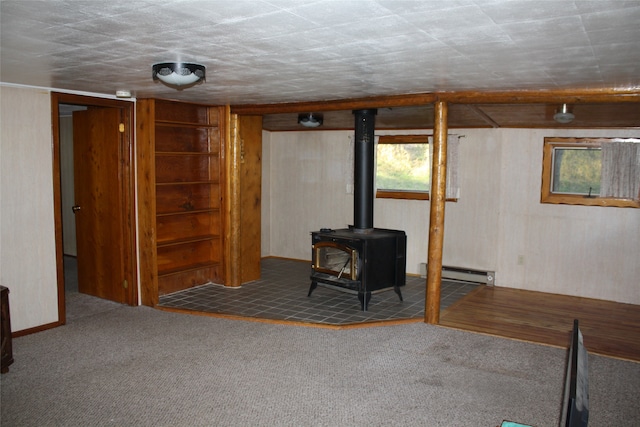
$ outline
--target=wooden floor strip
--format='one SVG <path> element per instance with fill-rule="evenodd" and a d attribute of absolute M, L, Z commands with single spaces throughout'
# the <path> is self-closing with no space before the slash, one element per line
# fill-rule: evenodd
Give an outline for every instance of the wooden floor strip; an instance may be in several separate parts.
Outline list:
<path fill-rule="evenodd" d="M 591 353 L 640 362 L 640 306 L 613 302 L 499 287 L 480 286 L 476 291 L 472 292 L 441 313 L 440 324 L 444 326 L 560 347 L 568 347 L 574 319 L 578 319 L 583 334 L 585 347 Z"/>

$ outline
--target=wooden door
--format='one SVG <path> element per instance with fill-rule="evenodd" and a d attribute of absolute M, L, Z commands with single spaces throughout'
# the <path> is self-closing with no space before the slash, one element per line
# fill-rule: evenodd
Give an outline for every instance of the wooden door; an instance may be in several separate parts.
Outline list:
<path fill-rule="evenodd" d="M 124 192 L 120 158 L 121 160 L 124 141 L 122 125 L 122 111 L 118 108 L 99 108 L 93 107 L 85 111 L 74 112 L 73 117 L 74 141 L 74 181 L 78 276 L 78 287 L 80 292 L 121 303 L 128 303 L 125 275 L 125 248 L 124 241 L 125 219 L 123 201 Z"/>

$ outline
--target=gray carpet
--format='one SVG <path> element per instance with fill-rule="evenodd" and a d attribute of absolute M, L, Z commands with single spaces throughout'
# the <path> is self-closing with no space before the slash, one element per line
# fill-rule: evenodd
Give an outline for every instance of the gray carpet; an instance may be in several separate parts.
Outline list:
<path fill-rule="evenodd" d="M 556 426 L 559 417 L 566 351 L 559 349 L 417 323 L 405 325 L 345 330 L 332 330 L 237 321 L 164 312 L 145 307 L 104 305 L 104 311 L 94 310 L 83 316 L 73 316 L 68 325 L 13 340 L 15 362 L 1 378 L 1 418 L 3 426 L 475 426 L 496 426 L 506 419 L 538 426 Z M 640 364 L 590 355 L 589 364 L 591 404 L 590 426 L 640 426 Z"/>

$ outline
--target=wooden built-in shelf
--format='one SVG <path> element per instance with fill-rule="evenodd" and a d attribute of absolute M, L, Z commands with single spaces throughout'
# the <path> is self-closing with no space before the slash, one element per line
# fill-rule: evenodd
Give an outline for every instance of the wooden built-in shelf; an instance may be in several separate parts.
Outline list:
<path fill-rule="evenodd" d="M 177 126 L 191 128 L 214 128 L 218 127 L 217 123 L 215 124 L 202 123 L 182 122 L 178 121 L 158 120 L 156 122 L 156 126 L 161 127 L 175 127 Z"/>
<path fill-rule="evenodd" d="M 136 106 L 137 169 L 139 210 L 138 214 L 139 236 L 141 301 L 143 305 L 156 306 L 160 296 L 212 282 L 232 287 L 260 278 L 260 216 L 262 133 L 262 117 L 231 115 L 229 107 L 156 99 L 138 99 Z"/>
<path fill-rule="evenodd" d="M 216 180 L 207 180 L 203 181 L 186 181 L 164 182 L 156 182 L 155 186 L 163 186 L 184 185 L 194 185 L 201 184 L 199 185 L 215 184 L 219 184 L 220 182 Z"/>
<path fill-rule="evenodd" d="M 220 262 L 209 262 L 207 263 L 201 263 L 195 264 L 188 266 L 179 268 L 166 270 L 159 272 L 159 276 L 163 277 L 170 276 L 186 272 L 190 272 L 210 268 L 220 267 Z"/>
<path fill-rule="evenodd" d="M 171 240 L 172 241 L 158 242 L 158 248 L 176 245 L 206 241 L 217 239 L 221 239 L 219 235 L 205 235 L 207 236 L 202 236 L 190 238 Z"/>
<path fill-rule="evenodd" d="M 224 283 L 223 270 L 223 216 L 222 195 L 224 179 L 223 148 L 224 132 L 223 107 L 211 106 L 173 101 L 148 99 L 138 101 L 138 132 L 144 140 L 145 146 L 141 147 L 143 158 L 151 172 L 142 179 L 148 179 L 151 189 L 148 194 L 154 199 L 149 205 L 148 220 L 154 234 L 144 252 L 152 254 L 151 273 L 147 275 L 153 282 L 148 286 L 154 294 L 145 303 L 157 304 L 158 296 L 210 282 Z"/>
<path fill-rule="evenodd" d="M 219 156 L 219 152 L 207 152 L 209 153 L 201 152 L 156 152 L 156 156 L 201 156 L 214 157 Z"/>
<path fill-rule="evenodd" d="M 156 214 L 157 217 L 169 216 L 178 215 L 192 214 L 205 213 L 219 213 L 219 209 L 217 208 L 211 208 L 213 209 L 191 210 L 187 211 L 187 210 L 171 212 L 159 213 Z"/>

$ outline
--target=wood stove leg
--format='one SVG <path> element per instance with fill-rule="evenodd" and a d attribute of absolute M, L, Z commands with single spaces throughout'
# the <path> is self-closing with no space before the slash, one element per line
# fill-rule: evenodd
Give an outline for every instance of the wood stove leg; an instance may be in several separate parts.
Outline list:
<path fill-rule="evenodd" d="M 371 297 L 371 292 L 359 292 L 358 295 L 359 300 L 361 304 L 361 307 L 362 311 L 367 311 L 368 305 L 370 301 Z"/>
<path fill-rule="evenodd" d="M 313 281 L 312 280 L 311 285 L 308 293 L 308 297 L 312 294 L 313 290 L 317 287 L 317 282 Z"/>
<path fill-rule="evenodd" d="M 400 287 L 396 286 L 394 286 L 394 290 L 395 292 L 399 297 L 400 301 L 403 301 L 403 298 L 401 292 Z"/>

